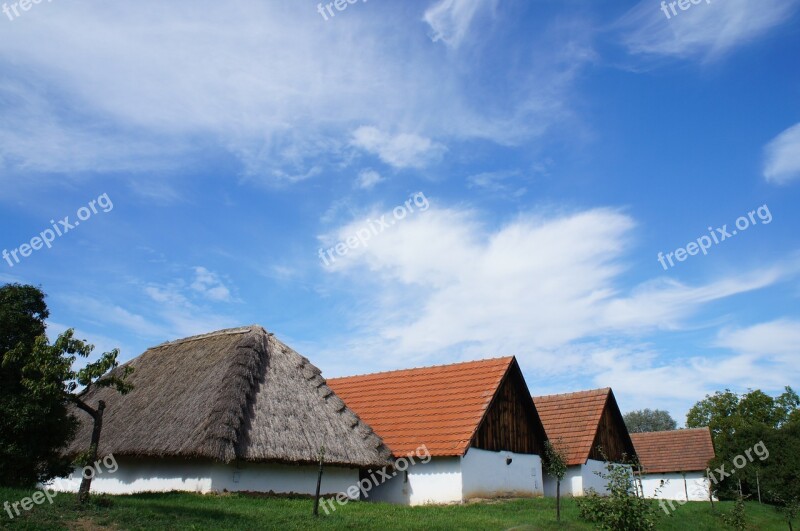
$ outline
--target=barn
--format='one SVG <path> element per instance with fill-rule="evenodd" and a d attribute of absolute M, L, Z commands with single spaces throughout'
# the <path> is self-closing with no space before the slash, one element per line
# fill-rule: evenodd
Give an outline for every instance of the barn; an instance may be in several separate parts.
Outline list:
<path fill-rule="evenodd" d="M 358 481 L 360 469 L 390 465 L 390 453 L 379 437 L 348 408 L 325 383 L 317 368 L 258 325 L 240 328 L 224 330 L 158 345 L 126 364 L 135 369 L 129 378 L 135 389 L 124 397 L 109 389 L 89 388 L 81 398 L 91 405 L 107 402 L 98 456 L 113 455 L 119 468 L 112 473 L 98 473 L 91 486 L 94 492 L 119 494 L 148 491 L 190 491 L 194 492 L 247 491 L 313 494 L 316 488 L 318 455 L 323 444 L 326 466 L 321 492 L 331 494 L 342 492 Z M 74 455 L 87 450 L 92 425 L 87 414 L 75 412 L 82 423 L 69 451 Z"/>
<path fill-rule="evenodd" d="M 706 471 L 710 461 L 716 456 L 709 427 L 701 428 L 631 434 L 641 467 L 640 484 L 644 496 L 650 498 L 683 501 L 709 501 L 711 486 Z"/>
<path fill-rule="evenodd" d="M 328 384 L 383 440 L 398 461 L 423 449 L 431 458 L 426 462 L 417 462 L 372 490 L 368 499 L 409 505 L 462 502 L 472 498 L 488 498 L 510 496 L 532 497 L 541 495 L 543 486 L 541 462 L 545 433 L 516 358 L 506 357 L 457 364 L 402 370 L 327 380 Z"/>
<path fill-rule="evenodd" d="M 568 469 L 565 477 L 561 484 L 561 493 L 566 495 L 583 496 L 590 488 L 601 493 L 606 492 L 606 481 L 596 473 L 605 471 L 604 453 L 610 462 L 622 462 L 635 455 L 635 450 L 611 388 L 593 390 L 536 397 L 533 399 L 549 440 L 566 454 Z M 546 475 L 544 483 L 545 496 L 556 496 L 556 480 Z"/>

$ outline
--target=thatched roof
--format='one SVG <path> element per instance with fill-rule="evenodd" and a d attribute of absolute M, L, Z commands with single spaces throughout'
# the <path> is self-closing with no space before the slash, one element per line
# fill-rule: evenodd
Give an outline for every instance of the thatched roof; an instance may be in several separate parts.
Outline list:
<path fill-rule="evenodd" d="M 150 349 L 127 364 L 136 370 L 128 377 L 135 389 L 124 396 L 110 389 L 88 389 L 81 398 L 94 408 L 103 399 L 106 403 L 99 455 L 113 454 L 118 456 L 204 458 L 225 462 L 237 460 L 297 463 L 313 463 L 318 459 L 319 449 L 324 443 L 326 463 L 363 467 L 388 465 L 390 453 L 380 438 L 345 405 L 326 384 L 315 366 L 259 326 L 225 330 L 166 343 Z M 92 421 L 85 412 L 75 411 L 82 425 L 69 451 L 77 453 L 85 450 L 90 440 Z"/>

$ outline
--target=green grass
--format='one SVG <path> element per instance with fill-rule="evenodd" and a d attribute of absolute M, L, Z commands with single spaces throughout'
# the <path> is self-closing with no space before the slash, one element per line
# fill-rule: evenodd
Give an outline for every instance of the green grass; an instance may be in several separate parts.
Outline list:
<path fill-rule="evenodd" d="M 366 502 L 352 502 L 316 519 L 311 515 L 312 500 L 296 498 L 259 498 L 238 494 L 210 495 L 205 496 L 185 493 L 166 493 L 110 497 L 111 507 L 102 507 L 97 498 L 85 509 L 76 508 L 74 495 L 58 494 L 51 505 L 46 502 L 11 520 L 0 506 L 0 527 L 37 530 L 92 529 L 134 530 L 157 529 L 214 529 L 229 530 L 262 529 L 298 530 L 317 529 L 446 530 L 455 529 L 553 529 L 570 530 L 593 529 L 591 525 L 580 520 L 575 502 L 570 499 L 562 500 L 562 522 L 559 526 L 555 520 L 555 499 L 515 500 L 447 506 L 408 507 Z M 731 502 L 715 504 L 716 511 L 712 512 L 708 503 L 696 502 L 677 507 L 672 516 L 661 518 L 659 530 L 710 530 L 725 529 L 718 514 L 731 510 Z M 775 509 L 749 501 L 746 511 L 752 529 L 782 530 L 789 529 Z M 13 489 L 0 489 L 0 502 L 19 500 L 33 492 Z"/>

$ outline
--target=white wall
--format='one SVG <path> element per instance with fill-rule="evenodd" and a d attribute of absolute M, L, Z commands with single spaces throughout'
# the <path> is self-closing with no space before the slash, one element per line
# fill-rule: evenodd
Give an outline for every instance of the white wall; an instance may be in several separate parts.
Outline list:
<path fill-rule="evenodd" d="M 684 477 L 679 473 L 650 474 L 642 476 L 641 481 L 644 497 L 651 498 L 673 500 L 686 500 L 686 491 L 688 488 L 689 501 L 709 501 L 709 482 L 704 473 L 699 471 L 695 472 L 686 473 L 686 489 L 684 485 Z"/>
<path fill-rule="evenodd" d="M 112 494 L 128 494 L 136 492 L 156 492 L 185 491 L 202 493 L 227 491 L 242 491 L 314 494 L 316 486 L 317 466 L 295 466 L 275 464 L 245 463 L 228 465 L 207 461 L 115 458 L 119 468 L 114 473 L 102 466 L 98 466 L 98 472 L 92 482 L 92 492 Z M 348 487 L 358 483 L 358 470 L 338 467 L 326 467 L 323 476 L 321 493 L 332 494 L 346 491 Z M 56 490 L 76 492 L 79 486 L 81 471 L 76 471 L 69 479 L 53 482 Z"/>
<path fill-rule="evenodd" d="M 409 466 L 407 473 L 398 471 L 395 477 L 373 488 L 368 494 L 368 500 L 410 505 L 462 502 L 462 481 L 461 462 L 459 457 L 434 457 L 427 463 L 418 462 Z"/>
<path fill-rule="evenodd" d="M 561 483 L 561 496 L 584 496 L 591 487 L 600 494 L 608 494 L 607 485 L 607 479 L 597 474 L 597 471 L 607 475 L 606 462 L 591 460 L 582 465 L 575 465 L 568 467 L 564 478 Z M 544 495 L 548 497 L 555 497 L 556 493 L 556 480 L 549 475 L 545 475 L 544 484 Z M 630 465 L 617 465 L 620 466 L 625 466 L 630 469 Z"/>
<path fill-rule="evenodd" d="M 543 491 L 541 459 L 538 455 L 520 454 L 504 451 L 496 452 L 470 448 L 461 460 L 462 486 L 462 496 L 465 501 L 471 498 L 514 497 L 524 497 L 541 496 Z M 507 465 L 507 459 L 511 459 L 511 463 Z"/>

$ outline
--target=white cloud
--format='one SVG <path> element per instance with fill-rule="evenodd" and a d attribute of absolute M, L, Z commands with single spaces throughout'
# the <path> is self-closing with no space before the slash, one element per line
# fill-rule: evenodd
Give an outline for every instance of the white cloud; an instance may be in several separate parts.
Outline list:
<path fill-rule="evenodd" d="M 800 372 L 798 361 L 800 361 L 800 321 L 786 318 L 739 329 L 726 329 L 721 332 L 716 345 L 749 355 L 780 361 L 792 366 L 794 372 Z"/>
<path fill-rule="evenodd" d="M 190 287 L 205 298 L 214 301 L 223 302 L 227 302 L 231 300 L 231 294 L 228 288 L 222 282 L 217 275 L 204 267 L 199 266 L 194 268 L 195 274 L 195 278 Z"/>
<path fill-rule="evenodd" d="M 492 232 L 471 211 L 432 208 L 423 216 L 406 219 L 362 248 L 341 258 L 336 272 L 356 271 L 362 267 L 372 271 L 383 292 L 396 290 L 415 294 L 401 306 L 414 309 L 389 320 L 376 332 L 394 342 L 401 353 L 441 352 L 475 343 L 482 352 L 527 352 L 549 350 L 596 335 L 619 332 L 630 333 L 675 329 L 706 303 L 773 284 L 788 273 L 777 268 L 722 279 L 706 285 L 690 286 L 673 281 L 648 281 L 624 293 L 619 285 L 621 272 L 625 271 L 624 255 L 634 227 L 633 219 L 615 210 L 597 209 L 549 218 L 522 217 Z M 357 227 L 347 225 L 339 233 L 350 234 Z"/>
<path fill-rule="evenodd" d="M 786 184 L 793 180 L 800 179 L 800 122 L 784 131 L 769 143 L 765 149 L 766 157 L 764 171 L 764 176 L 768 182 L 775 184 Z"/>
<path fill-rule="evenodd" d="M 7 26 L 0 34 L 0 65 L 7 80 L 0 88 L 0 156 L 7 171 L 64 173 L 134 171 L 185 167 L 186 162 L 225 150 L 239 158 L 246 180 L 270 184 L 290 184 L 314 177 L 347 160 L 349 135 L 361 123 L 401 133 L 372 138 L 374 153 L 394 167 L 419 167 L 439 158 L 443 148 L 431 139 L 486 139 L 500 143 L 520 142 L 541 134 L 552 124 L 562 124 L 577 65 L 585 62 L 580 56 L 561 63 L 542 53 L 492 62 L 499 74 L 526 71 L 526 76 L 508 75 L 508 82 L 489 106 L 480 95 L 489 87 L 477 86 L 474 76 L 453 64 L 459 60 L 418 41 L 421 12 L 387 4 L 327 24 L 308 6 L 300 3 L 266 4 L 252 0 L 241 0 L 224 8 L 207 0 L 200 0 L 189 14 L 181 5 L 145 0 L 136 4 L 113 3 L 100 6 L 84 0 L 53 3 Z M 574 50 L 569 36 L 558 35 L 519 44 L 527 50 L 562 43 L 561 49 Z M 458 1 L 448 8 L 460 22 L 472 8 Z M 408 64 L 414 64 L 414 76 L 408 76 Z"/>
<path fill-rule="evenodd" d="M 496 0 L 438 0 L 435 4 L 431 5 L 425 12 L 423 19 L 431 27 L 431 38 L 434 42 L 441 41 L 453 48 L 458 48 L 466 36 L 470 26 L 478 11 L 484 7 L 496 5 Z"/>
<path fill-rule="evenodd" d="M 370 169 L 360 171 L 357 182 L 357 186 L 362 189 L 371 189 L 377 184 L 384 180 L 382 176 L 377 171 Z"/>
<path fill-rule="evenodd" d="M 354 131 L 352 141 L 353 145 L 379 157 L 383 162 L 396 168 L 423 168 L 441 157 L 445 150 L 444 146 L 438 144 L 427 138 L 413 134 L 403 133 L 392 136 L 381 131 L 377 127 L 363 126 Z"/>
<path fill-rule="evenodd" d="M 732 0 L 705 2 L 690 4 L 690 8 L 675 15 L 669 10 L 670 19 L 662 11 L 658 2 L 644 0 L 619 19 L 616 27 L 624 33 L 623 41 L 631 53 L 682 58 L 700 57 L 706 59 L 717 58 L 765 34 L 770 30 L 788 21 L 798 5 L 798 0 Z"/>

